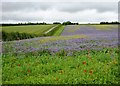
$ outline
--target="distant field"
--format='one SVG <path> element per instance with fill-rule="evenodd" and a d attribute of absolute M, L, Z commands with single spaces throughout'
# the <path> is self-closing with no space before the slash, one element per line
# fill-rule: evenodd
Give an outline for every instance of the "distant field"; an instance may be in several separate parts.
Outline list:
<path fill-rule="evenodd" d="M 105 24 L 107 25 L 89 25 L 89 26 L 97 29 L 98 30 L 112 30 L 114 28 L 115 29 L 116 28 L 117 30 L 118 26 L 119 25 L 109 25 Z"/>
<path fill-rule="evenodd" d="M 25 25 L 27 26 L 24 25 L 22 26 L 6 26 L 2 27 L 2 30 L 8 32 L 16 32 L 23 33 L 36 34 L 37 35 L 42 34 L 54 26 L 56 25 Z"/>
<path fill-rule="evenodd" d="M 30 25 L 16 26 L 4 26 L 2 27 L 2 31 L 9 32 L 15 32 L 24 33 L 33 34 L 40 35 L 47 31 L 51 28 L 55 26 L 54 24 L 50 25 Z M 96 28 L 96 30 L 110 30 L 114 28 L 117 28 L 119 26 L 115 25 L 86 25 L 89 26 L 91 28 Z M 75 31 L 80 29 L 81 26 L 85 26 L 83 25 L 78 25 L 75 27 L 74 25 L 71 29 L 71 25 L 67 27 L 70 29 L 67 29 L 67 32 L 71 33 L 75 32 Z M 59 28 L 59 30 L 54 33 L 53 36 L 57 36 L 60 35 L 63 30 L 64 30 L 65 26 L 63 26 Z"/>
<path fill-rule="evenodd" d="M 3 26 L 2 29 L 2 40 L 5 41 L 19 40 L 33 38 L 37 37 L 50 36 L 59 36 L 62 32 L 64 30 L 64 26 L 60 25 L 57 25 L 53 24 L 51 25 L 28 25 L 24 26 L 26 25 L 20 26 Z"/>

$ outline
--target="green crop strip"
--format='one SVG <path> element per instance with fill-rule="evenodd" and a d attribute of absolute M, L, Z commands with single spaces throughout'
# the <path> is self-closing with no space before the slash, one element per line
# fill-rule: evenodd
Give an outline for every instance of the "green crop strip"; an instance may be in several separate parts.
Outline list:
<path fill-rule="evenodd" d="M 63 24 L 62 26 L 58 28 L 58 30 L 52 35 L 55 36 L 60 36 L 63 31 L 65 27 Z"/>

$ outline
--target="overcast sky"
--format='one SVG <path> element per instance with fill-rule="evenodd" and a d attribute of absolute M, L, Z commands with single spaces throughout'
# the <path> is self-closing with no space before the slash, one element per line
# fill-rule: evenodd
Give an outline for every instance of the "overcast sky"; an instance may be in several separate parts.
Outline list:
<path fill-rule="evenodd" d="M 34 0 L 29 0 L 29 3 L 28 0 L 25 1 L 21 0 L 5 0 L 3 1 L 2 2 L 2 21 L 0 21 L 1 22 L 6 23 L 10 23 L 27 22 L 46 22 L 50 23 L 58 21 L 59 22 L 69 21 L 83 23 L 93 22 L 110 21 L 118 21 L 118 0 L 102 0 L 98 2 L 93 0 L 84 0 L 84 3 L 83 0 L 55 0 L 44 0 L 44 2 L 40 0 L 32 1 Z"/>

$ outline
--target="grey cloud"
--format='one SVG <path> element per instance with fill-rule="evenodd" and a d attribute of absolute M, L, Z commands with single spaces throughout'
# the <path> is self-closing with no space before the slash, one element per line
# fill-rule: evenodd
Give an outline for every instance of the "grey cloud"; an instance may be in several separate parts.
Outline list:
<path fill-rule="evenodd" d="M 41 20 L 42 22 L 43 18 L 40 16 L 35 16 L 27 14 L 26 15 L 21 13 L 22 12 L 18 13 L 17 12 L 13 13 L 4 13 L 2 16 L 2 20 L 5 21 L 11 20 L 14 21 L 40 21 Z M 9 14 L 9 15 L 8 16 L 8 14 Z"/>
<path fill-rule="evenodd" d="M 54 2 L 3 2 L 2 4 L 2 8 L 3 12 L 7 12 L 10 11 L 8 12 L 17 11 L 27 11 L 25 10 L 30 11 L 45 10 L 49 10 L 53 8 L 54 8 L 59 11 L 68 12 L 73 13 L 71 12 L 76 12 L 85 10 L 90 9 L 95 9 L 99 12 L 112 11 L 117 12 L 118 10 L 117 11 L 118 6 L 116 2 L 63 2 L 65 3 L 61 2 L 62 3 Z"/>
<path fill-rule="evenodd" d="M 82 14 L 82 11 L 94 9 L 97 10 L 97 13 L 103 13 L 109 11 L 113 13 L 116 13 L 117 15 L 118 9 L 118 3 L 116 2 L 2 2 L 2 17 L 3 21 L 13 20 L 18 21 L 40 21 L 38 20 L 44 21 L 45 14 L 44 16 L 42 13 L 44 12 L 41 12 L 40 13 L 40 14 L 37 14 L 41 10 L 45 12 L 46 10 L 50 11 L 48 13 L 53 9 L 54 9 L 58 10 L 54 12 L 58 12 L 57 11 L 61 13 L 57 18 L 55 15 L 55 22 L 58 18 L 58 20 L 61 19 L 60 21 L 64 21 L 65 19 L 64 15 L 61 14 L 67 12 L 69 14 L 74 14 L 69 17 L 71 17 L 76 16 L 76 12 L 81 12 Z M 59 16 L 61 16 L 64 18 L 59 18 Z M 51 18 L 54 16 L 50 15 L 52 16 L 49 21 L 51 21 Z M 58 13 L 54 13 L 52 14 L 56 14 Z M 50 18 L 45 19 L 47 20 Z M 49 15 L 46 16 L 49 17 Z M 108 17 L 110 16 L 108 15 L 107 15 Z M 93 15 L 92 17 L 94 17 Z M 88 14 L 89 16 L 89 13 Z M 77 21 L 77 18 L 76 19 Z"/>
<path fill-rule="evenodd" d="M 116 2 L 75 2 L 71 3 L 62 3 L 57 5 L 56 8 L 61 11 L 68 12 L 72 12 L 70 13 L 74 12 L 77 12 L 85 10 L 95 9 L 99 12 L 112 11 L 117 12 L 118 10 L 118 6 Z"/>
<path fill-rule="evenodd" d="M 42 10 L 46 10 L 52 6 L 48 3 L 36 2 L 2 2 L 2 11 L 4 12 L 8 12 L 21 11 L 31 11 Z"/>

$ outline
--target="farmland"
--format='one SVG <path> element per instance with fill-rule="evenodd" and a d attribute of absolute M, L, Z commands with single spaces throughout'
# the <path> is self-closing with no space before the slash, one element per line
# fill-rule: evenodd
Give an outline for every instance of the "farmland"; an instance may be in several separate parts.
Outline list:
<path fill-rule="evenodd" d="M 24 26 L 26 25 L 18 26 L 3 26 L 2 29 L 2 37 L 3 35 L 2 40 L 5 41 L 9 41 L 24 39 L 32 38 L 44 36 L 50 36 L 54 35 L 55 32 L 56 34 L 57 29 L 62 28 L 60 27 L 64 28 L 63 27 L 62 25 L 56 25 L 52 24 L 54 25 L 50 24 L 52 25 L 28 25 Z M 58 35 L 63 31 L 58 30 L 57 34 L 55 35 Z"/>
<path fill-rule="evenodd" d="M 27 26 L 24 25 L 22 26 L 3 26 L 2 29 L 3 31 L 10 32 L 16 32 L 25 33 L 34 34 L 38 34 L 38 35 L 43 33 L 48 30 L 54 26 L 56 25 L 25 25 Z"/>
<path fill-rule="evenodd" d="M 55 32 L 52 36 L 44 37 L 38 37 L 30 39 L 11 41 L 9 41 L 3 42 L 3 51 L 2 59 L 3 65 L 2 72 L 3 72 L 2 76 L 3 84 L 118 84 L 119 80 L 118 75 L 119 75 L 118 68 L 118 55 L 119 51 L 118 46 L 118 26 L 116 25 L 68 25 L 66 26 L 62 26 L 58 29 Z M 29 33 L 35 33 L 37 31 L 38 35 L 39 33 L 36 29 L 36 31 L 32 31 Z M 7 30 L 13 32 L 12 31 L 12 28 L 11 30 Z M 6 30 L 4 27 L 3 30 Z M 30 31 L 24 30 L 28 32 Z"/>

